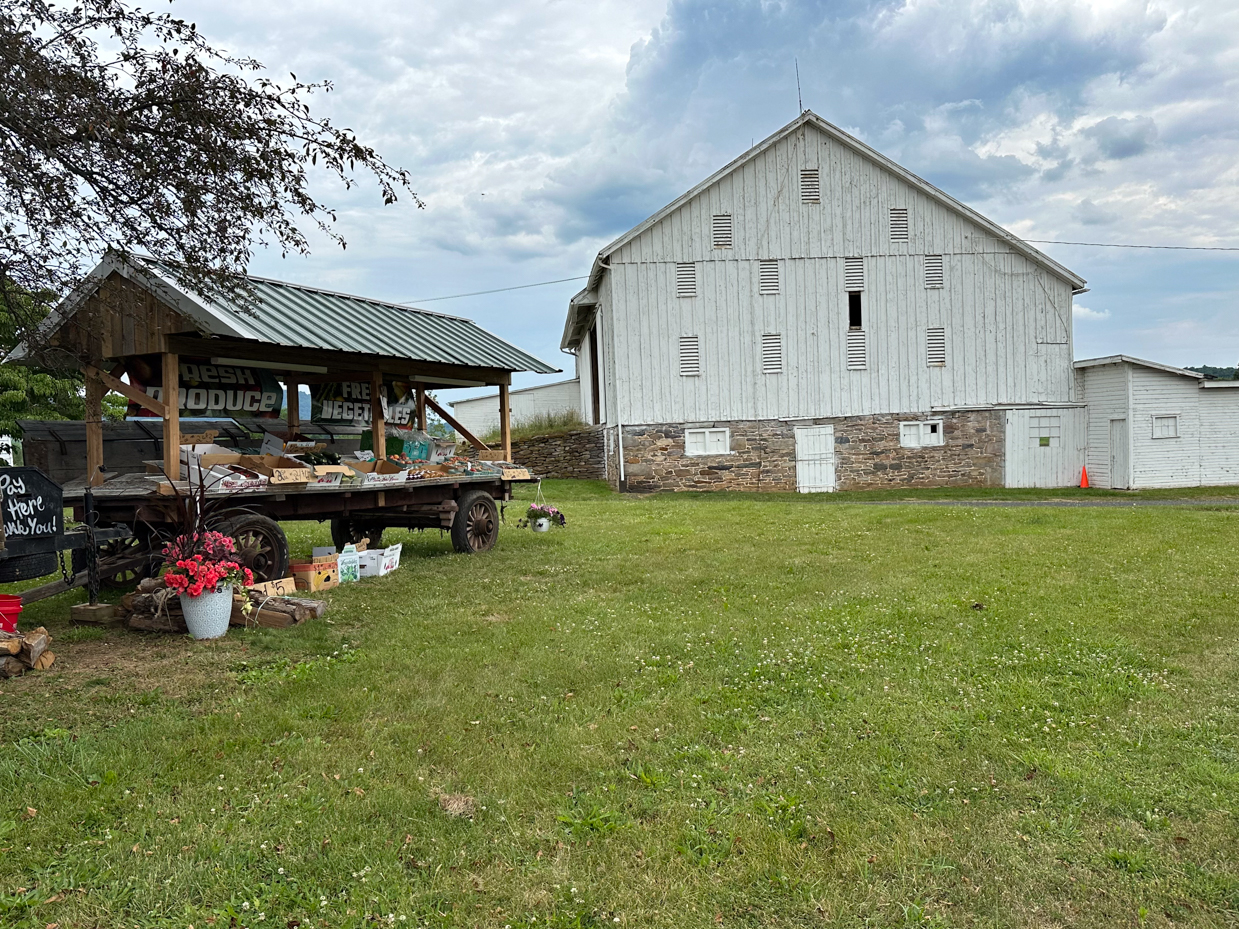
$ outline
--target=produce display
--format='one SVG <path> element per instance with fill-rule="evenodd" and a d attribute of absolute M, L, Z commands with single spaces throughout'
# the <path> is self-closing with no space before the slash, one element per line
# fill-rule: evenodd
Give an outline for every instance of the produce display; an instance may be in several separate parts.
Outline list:
<path fill-rule="evenodd" d="M 307 464 L 314 465 L 340 465 L 342 462 L 341 456 L 335 452 L 325 451 L 313 451 L 297 454 L 295 457 Z"/>

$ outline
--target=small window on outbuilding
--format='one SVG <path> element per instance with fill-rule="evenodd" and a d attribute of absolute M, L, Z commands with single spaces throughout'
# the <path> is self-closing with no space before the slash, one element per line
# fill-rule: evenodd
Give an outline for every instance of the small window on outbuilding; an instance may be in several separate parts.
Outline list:
<path fill-rule="evenodd" d="M 733 248 L 733 222 L 731 214 L 714 214 L 712 220 L 712 240 L 714 248 Z"/>
<path fill-rule="evenodd" d="M 1159 414 L 1152 417 L 1152 439 L 1179 438 L 1179 414 Z"/>
<path fill-rule="evenodd" d="M 1032 415 L 1030 419 L 1030 444 L 1039 447 L 1059 447 L 1061 439 L 1061 417 L 1056 415 Z"/>
<path fill-rule="evenodd" d="M 690 456 L 702 456 L 731 454 L 729 428 L 685 429 L 685 455 Z"/>
<path fill-rule="evenodd" d="M 944 444 L 943 420 L 926 420 L 900 423 L 900 446 L 909 448 L 940 446 Z"/>

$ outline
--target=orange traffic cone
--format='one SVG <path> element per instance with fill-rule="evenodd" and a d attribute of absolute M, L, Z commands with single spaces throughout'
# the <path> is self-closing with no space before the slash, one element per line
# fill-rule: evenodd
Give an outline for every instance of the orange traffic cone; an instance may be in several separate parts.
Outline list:
<path fill-rule="evenodd" d="M 1082 466 L 1081 480 L 1079 485 L 1082 489 L 1086 489 L 1090 487 L 1086 466 Z"/>

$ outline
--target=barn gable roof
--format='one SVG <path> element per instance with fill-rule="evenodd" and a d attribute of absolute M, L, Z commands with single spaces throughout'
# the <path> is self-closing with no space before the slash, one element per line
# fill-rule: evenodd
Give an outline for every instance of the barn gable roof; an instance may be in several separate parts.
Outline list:
<path fill-rule="evenodd" d="M 581 332 L 579 307 L 586 306 L 607 266 L 605 261 L 609 256 L 722 179 L 762 154 L 805 125 L 809 125 L 878 165 L 945 207 L 962 215 L 1040 267 L 1071 285 L 1074 290 L 1082 289 L 1086 281 L 1036 248 L 848 133 L 809 110 L 805 110 L 800 116 L 762 141 L 603 248 L 595 258 L 585 289 L 571 300 L 561 348 L 570 348 L 579 343 Z"/>

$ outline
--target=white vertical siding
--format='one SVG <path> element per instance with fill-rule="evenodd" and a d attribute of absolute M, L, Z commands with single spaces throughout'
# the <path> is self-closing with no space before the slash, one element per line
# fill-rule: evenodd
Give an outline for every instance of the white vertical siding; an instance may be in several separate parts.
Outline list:
<path fill-rule="evenodd" d="M 1063 403 L 1071 397 L 1070 284 L 1042 270 L 966 218 L 808 125 L 731 173 L 612 253 L 600 298 L 611 333 L 608 372 L 615 377 L 609 422 L 643 423 L 854 415 L 988 404 Z M 865 370 L 846 369 L 847 299 L 843 278 L 845 257 L 864 258 L 863 314 L 869 358 Z M 694 379 L 679 378 L 676 360 L 678 337 L 695 333 L 701 337 L 702 376 Z M 761 375 L 761 334 L 783 332 L 786 364 L 782 375 Z M 945 328 L 948 363 L 944 368 L 926 368 L 924 338 L 929 327 Z M 696 262 L 698 297 L 675 297 L 675 264 Z M 798 181 L 802 167 L 820 168 L 822 203 L 802 203 Z M 759 260 L 780 260 L 781 294 L 759 294 Z M 733 216 L 733 248 L 715 250 L 710 236 L 714 214 Z M 943 255 L 944 287 L 925 288 L 923 255 Z M 908 209 L 908 241 L 890 241 L 889 208 Z"/>
<path fill-rule="evenodd" d="M 537 415 L 570 411 L 581 412 L 581 383 L 576 379 L 512 391 L 509 395 L 511 422 L 515 425 L 528 420 Z M 499 427 L 499 403 L 497 394 L 489 394 L 479 397 L 456 401 L 451 404 L 454 417 L 464 426 L 476 435 L 484 434 Z"/>
<path fill-rule="evenodd" d="M 1132 488 L 1198 486 L 1201 482 L 1200 455 L 1200 419 L 1198 401 L 1201 390 L 1198 379 L 1129 364 L 1131 372 L 1131 413 L 1129 424 L 1132 448 Z M 1178 438 L 1153 438 L 1152 417 L 1165 414 L 1177 414 L 1179 418 Z"/>
<path fill-rule="evenodd" d="M 1128 418 L 1128 365 L 1117 363 L 1078 369 L 1076 373 L 1081 377 L 1082 385 L 1079 396 L 1087 405 L 1088 414 L 1087 465 L 1091 486 L 1110 488 L 1110 419 Z"/>
<path fill-rule="evenodd" d="M 1088 443 L 1088 410 L 1078 407 L 1054 408 L 1040 407 L 1035 409 L 1014 409 L 1006 411 L 1004 485 L 1008 487 L 1065 487 L 1078 485 Z M 1047 447 L 1039 443 L 1037 427 L 1047 420 L 1053 420 L 1056 427 Z"/>
<path fill-rule="evenodd" d="M 1239 388 L 1204 388 L 1199 390 L 1201 483 L 1205 485 L 1239 484 Z"/>

